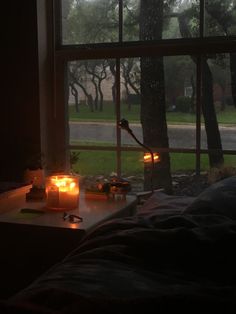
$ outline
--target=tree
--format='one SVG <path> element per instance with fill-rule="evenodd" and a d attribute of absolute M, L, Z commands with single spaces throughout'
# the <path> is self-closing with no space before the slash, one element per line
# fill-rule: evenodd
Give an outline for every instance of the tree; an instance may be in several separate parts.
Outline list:
<path fill-rule="evenodd" d="M 222 94 L 220 106 L 220 110 L 223 111 L 226 109 L 226 90 L 228 85 L 229 87 L 230 83 L 230 79 L 229 60 L 229 56 L 226 54 L 217 54 L 215 57 L 210 60 L 209 64 L 212 74 L 214 78 L 214 82 L 220 86 Z"/>
<path fill-rule="evenodd" d="M 133 92 L 139 99 L 140 97 L 140 66 L 139 61 L 135 58 L 126 58 L 121 60 L 121 74 L 123 78 L 123 84 L 125 88 L 126 94 L 126 101 L 128 104 L 128 109 L 131 110 L 131 103 L 130 96 Z"/>
<path fill-rule="evenodd" d="M 165 82 L 166 96 L 168 100 L 168 104 L 171 108 L 176 105 L 176 98 L 181 95 L 181 97 L 184 91 L 184 87 L 191 85 L 192 89 L 191 96 L 189 99 L 189 105 L 188 112 L 193 113 L 195 112 L 195 79 L 196 73 L 195 69 L 194 64 L 189 56 L 169 56 L 164 58 L 165 72 Z"/>
<path fill-rule="evenodd" d="M 214 104 L 213 95 L 213 80 L 211 71 L 208 63 L 205 57 L 203 63 L 203 70 L 205 77 L 203 81 L 203 95 L 202 110 L 205 122 L 205 128 L 207 137 L 207 141 L 209 152 L 208 154 L 210 167 L 221 167 L 224 162 L 221 139 L 217 118 Z"/>
<path fill-rule="evenodd" d="M 76 87 L 77 85 L 82 90 L 86 98 L 88 106 L 90 107 L 91 112 L 98 110 L 101 111 L 103 110 L 103 98 L 102 83 L 107 77 L 107 71 L 108 63 L 106 59 L 104 60 L 95 60 L 75 61 L 71 63 L 68 68 L 69 80 L 69 85 L 71 89 L 73 95 L 76 97 L 75 100 L 76 107 L 78 107 L 78 91 Z M 91 85 L 93 85 L 93 90 L 91 90 Z"/>
<path fill-rule="evenodd" d="M 93 98 L 91 94 L 87 89 L 87 74 L 85 64 L 82 62 L 73 61 L 75 62 L 71 62 L 69 66 L 68 67 L 68 83 L 71 89 L 71 90 L 76 89 L 77 91 L 77 87 L 81 88 L 87 100 L 87 103 L 92 113 L 94 110 L 94 103 Z M 72 92 L 75 93 L 75 91 Z"/>
<path fill-rule="evenodd" d="M 202 62 L 203 67 L 202 68 L 204 76 L 203 87 L 203 95 L 202 110 L 204 118 L 205 124 L 205 128 L 207 137 L 207 141 L 209 153 L 208 152 L 210 167 L 221 167 L 224 162 L 221 140 L 216 114 L 213 97 L 213 79 L 211 71 L 208 63 L 205 57 Z M 184 11 L 178 15 L 179 25 L 180 31 L 183 37 L 188 38 L 192 37 L 195 30 L 195 24 L 192 28 L 192 21 L 198 14 L 198 6 L 192 6 L 191 8 Z M 193 61 L 196 63 L 196 57 L 192 56 Z"/>
<path fill-rule="evenodd" d="M 79 0 L 75 0 L 71 6 L 70 12 L 68 16 L 67 25 L 66 23 L 69 36 L 68 36 L 65 43 L 72 44 L 78 44 L 99 43 L 118 41 L 118 4 L 117 0 L 95 0 L 91 1 Z"/>
<path fill-rule="evenodd" d="M 162 57 L 151 58 L 141 57 L 140 64 L 134 59 L 121 59 L 121 73 L 123 77 L 123 83 L 127 92 L 133 91 L 137 94 L 141 94 L 141 120 L 144 143 L 148 146 L 161 148 L 161 162 L 154 167 L 154 186 L 171 189 L 170 161 L 169 154 L 162 152 L 169 148 L 166 118 L 166 107 L 165 90 L 167 90 L 163 61 Z M 124 9 L 123 14 L 124 40 L 134 40 L 160 40 L 165 36 L 172 38 L 169 26 L 171 22 L 171 31 L 185 38 L 198 36 L 199 32 L 199 0 L 185 0 L 149 0 L 145 1 L 123 0 Z M 68 27 L 70 35 L 67 41 L 75 44 L 86 43 L 94 43 L 118 41 L 118 1 L 98 0 L 88 1 L 74 0 L 68 14 Z M 203 112 L 207 132 L 210 166 L 220 165 L 223 161 L 221 141 L 213 100 L 213 81 L 211 69 L 209 65 L 212 56 L 208 56 L 203 62 L 203 68 L 205 76 Z M 99 74 L 116 77 L 115 60 L 107 60 L 107 67 L 92 66 L 89 62 L 89 66 L 83 65 L 83 70 L 94 85 L 95 93 L 93 94 L 85 88 L 85 84 L 79 75 L 72 75 L 74 85 L 78 85 L 90 99 L 91 109 L 96 110 L 99 93 L 99 85 L 101 89 L 102 78 Z M 212 20 L 213 13 L 207 17 L 211 32 L 219 30 L 219 19 L 224 25 L 225 19 L 215 13 L 216 19 Z M 186 74 L 193 87 L 192 100 L 194 99 L 195 87 L 194 72 L 186 66 Z M 150 188 L 150 176 L 149 169 L 145 167 L 145 189 Z M 115 83 L 112 87 L 113 100 L 115 98 Z M 231 9 L 234 1 L 226 0 Z M 220 27 L 222 32 L 230 25 Z M 179 82 L 170 83 L 176 87 Z M 179 31 L 175 30 L 178 21 Z M 212 7 L 214 1 L 208 1 Z M 192 61 L 197 61 L 192 55 Z M 175 69 L 179 70 L 177 64 Z M 217 5 L 221 2 L 217 0 Z M 214 151 L 219 151 L 216 155 Z M 175 17 L 174 23 L 172 17 Z M 100 99 L 102 94 L 100 90 Z"/>
<path fill-rule="evenodd" d="M 208 1 L 206 6 L 206 10 L 208 14 L 208 26 L 210 35 L 222 35 L 224 36 L 235 35 L 236 31 L 236 1 L 228 0 L 223 1 L 215 0 L 214 2 Z M 234 105 L 236 108 L 236 53 L 230 53 L 230 61 L 231 83 L 232 97 L 233 99 Z M 213 30 L 211 29 L 214 24 Z"/>
<path fill-rule="evenodd" d="M 75 83 L 72 79 L 69 84 L 69 85 L 71 89 L 71 93 L 74 97 L 75 101 L 75 110 L 78 114 L 79 112 L 79 94 L 77 89 L 75 85 Z"/>
<path fill-rule="evenodd" d="M 97 110 L 99 106 L 99 111 L 103 111 L 103 94 L 101 84 L 102 86 L 102 81 L 106 79 L 107 77 L 107 72 L 106 70 L 108 66 L 108 64 L 107 60 L 94 60 L 90 61 L 86 61 L 85 64 L 86 72 L 91 75 L 91 80 L 94 86 L 95 90 L 95 98 L 94 100 L 95 110 Z M 98 103 L 99 101 L 99 105 L 98 107 Z"/>
<path fill-rule="evenodd" d="M 68 26 L 69 26 L 68 21 L 70 17 L 70 14 L 73 3 L 73 0 L 63 0 L 61 1 L 62 11 L 62 26 L 63 24 L 62 31 L 62 41 L 63 43 L 67 43 L 67 39 L 70 38 L 70 30 Z"/>
<path fill-rule="evenodd" d="M 146 146 L 152 147 L 169 148 L 167 129 L 165 95 L 165 87 L 164 70 L 163 57 L 141 57 L 141 121 L 143 132 L 143 141 Z M 157 40 L 162 38 L 163 26 L 163 19 L 164 1 L 148 1 L 141 0 L 140 7 L 140 40 Z M 172 183 L 170 171 L 170 158 L 168 153 L 162 153 L 160 155 L 160 162 L 155 164 L 153 183 L 155 188 L 163 188 L 168 192 L 172 192 Z M 144 168 L 144 189 L 150 189 L 150 167 L 146 166 Z"/>
<path fill-rule="evenodd" d="M 67 1 L 62 1 L 63 21 L 64 21 L 63 26 L 64 33 L 63 40 L 65 44 L 83 44 L 117 41 L 118 37 L 118 4 L 117 0 L 96 0 L 92 1 L 78 0 L 70 1 L 70 5 L 68 5 Z M 103 99 L 102 82 L 106 79 L 109 74 L 109 67 L 112 74 L 115 74 L 115 69 L 112 64 L 113 60 L 93 60 L 89 61 L 79 61 L 77 65 L 73 64 L 73 69 L 69 68 L 69 82 L 72 94 L 75 98 L 76 109 L 77 108 L 78 94 L 76 88 L 76 86 L 82 90 L 86 98 L 86 100 L 92 112 L 96 110 L 103 111 Z M 87 88 L 93 84 L 93 92 Z"/>

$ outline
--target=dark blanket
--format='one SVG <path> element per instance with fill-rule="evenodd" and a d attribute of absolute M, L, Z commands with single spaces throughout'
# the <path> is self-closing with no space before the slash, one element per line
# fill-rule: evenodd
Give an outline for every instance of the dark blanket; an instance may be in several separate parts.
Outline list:
<path fill-rule="evenodd" d="M 235 255 L 236 241 L 236 223 L 234 215 L 229 215 L 229 210 L 222 205 L 221 210 L 214 210 L 214 206 L 209 203 L 210 211 L 204 204 L 205 212 L 201 206 L 197 211 L 196 200 L 189 198 L 167 196 L 160 192 L 156 192 L 138 212 L 135 216 L 126 218 L 116 219 L 102 224 L 84 238 L 79 247 L 30 286 L 13 297 L 7 302 L 2 302 L 0 313 L 131 313 L 169 313 L 173 312 L 188 313 L 236 313 L 236 259 Z M 236 209 L 236 202 L 230 210 Z"/>

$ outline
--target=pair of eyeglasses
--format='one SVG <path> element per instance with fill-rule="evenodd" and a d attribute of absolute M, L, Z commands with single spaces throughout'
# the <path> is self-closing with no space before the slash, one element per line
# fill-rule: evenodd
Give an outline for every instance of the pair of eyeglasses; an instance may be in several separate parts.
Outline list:
<path fill-rule="evenodd" d="M 67 220 L 71 223 L 78 223 L 83 221 L 83 218 L 79 216 L 73 214 L 69 214 L 65 212 L 63 214 L 63 220 Z"/>

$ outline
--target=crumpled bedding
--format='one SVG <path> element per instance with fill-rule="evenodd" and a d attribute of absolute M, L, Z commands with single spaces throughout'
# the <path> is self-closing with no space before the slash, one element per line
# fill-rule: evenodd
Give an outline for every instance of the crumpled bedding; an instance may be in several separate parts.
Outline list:
<path fill-rule="evenodd" d="M 135 216 L 111 220 L 99 226 L 87 235 L 76 250 L 38 279 L 30 286 L 0 305 L 1 313 L 131 313 L 170 313 L 174 312 L 187 313 L 236 313 L 236 259 L 235 255 L 236 241 L 236 221 L 227 209 L 215 210 L 213 205 L 209 211 L 197 210 L 196 199 L 185 197 L 168 196 L 161 192 L 155 192 L 149 200 L 140 208 Z M 229 183 L 226 179 L 226 184 L 222 183 L 224 187 Z M 218 187 L 216 184 L 216 193 L 219 193 Z"/>

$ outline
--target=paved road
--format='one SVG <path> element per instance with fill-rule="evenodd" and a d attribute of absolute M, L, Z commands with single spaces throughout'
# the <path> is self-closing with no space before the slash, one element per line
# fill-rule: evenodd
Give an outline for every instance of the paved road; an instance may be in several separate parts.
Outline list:
<path fill-rule="evenodd" d="M 70 122 L 70 140 L 91 141 L 97 141 L 115 143 L 116 139 L 116 131 L 115 124 L 109 123 L 102 123 L 96 122 L 92 123 L 84 122 Z M 195 128 L 192 126 L 184 125 L 170 125 L 168 128 L 169 143 L 171 148 L 194 148 L 196 136 L 195 135 Z M 223 149 L 236 150 L 236 127 L 231 126 L 229 127 L 220 127 L 221 138 L 222 140 Z M 128 132 L 121 130 L 122 140 L 122 144 L 136 144 L 134 140 L 126 133 Z M 130 127 L 139 140 L 142 141 L 142 134 L 140 125 L 136 124 L 130 124 Z M 206 137 L 204 128 L 203 128 L 201 137 L 202 141 L 202 148 L 206 148 Z"/>

